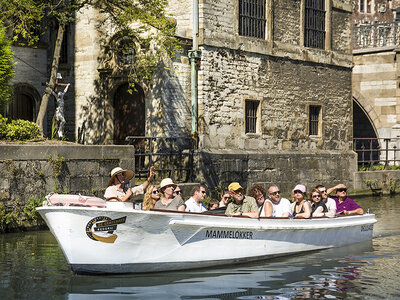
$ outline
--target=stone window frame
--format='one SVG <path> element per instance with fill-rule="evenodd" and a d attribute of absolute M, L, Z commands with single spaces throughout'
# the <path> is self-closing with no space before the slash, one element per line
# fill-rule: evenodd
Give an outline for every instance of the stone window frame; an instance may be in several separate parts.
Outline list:
<path fill-rule="evenodd" d="M 261 135 L 261 120 L 262 100 L 251 97 L 248 97 L 244 96 L 243 106 L 243 110 L 244 114 L 243 113 L 244 119 L 244 133 L 247 135 L 254 135 L 258 136 Z M 256 117 L 255 124 L 255 132 L 247 132 L 247 111 L 246 109 L 247 105 L 245 105 L 249 102 L 256 102 L 257 104 L 257 109 L 255 119 Z"/>
<path fill-rule="evenodd" d="M 331 0 L 323 0 L 325 1 L 324 6 L 325 4 L 325 38 L 324 47 L 323 49 L 319 48 L 312 48 L 310 49 L 323 50 L 327 50 L 327 51 L 331 50 L 331 34 L 332 30 L 331 26 L 332 2 Z M 306 0 L 301 0 L 300 25 L 300 47 L 309 48 L 311 47 L 305 47 L 305 8 Z"/>
<path fill-rule="evenodd" d="M 322 137 L 323 117 L 322 119 L 323 112 L 323 106 L 319 103 L 311 103 L 307 105 L 307 114 L 308 118 L 307 119 L 307 136 L 312 137 Z M 311 113 L 312 107 L 318 107 L 319 109 L 318 113 L 317 128 L 317 134 L 311 134 L 311 129 L 310 124 L 313 122 Z"/>

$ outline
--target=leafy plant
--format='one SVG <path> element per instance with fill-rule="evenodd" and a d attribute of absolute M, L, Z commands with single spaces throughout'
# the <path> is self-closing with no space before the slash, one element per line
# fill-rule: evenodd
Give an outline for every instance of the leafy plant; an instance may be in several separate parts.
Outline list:
<path fill-rule="evenodd" d="M 19 120 L 13 120 L 9 125 L 8 123 L 6 138 L 8 140 L 14 140 L 21 141 L 28 140 L 36 138 L 40 136 L 40 131 L 38 126 L 33 122 L 25 120 Z"/>
<path fill-rule="evenodd" d="M 11 81 L 14 75 L 15 64 L 13 61 L 13 53 L 11 47 L 11 42 L 5 35 L 5 30 L 3 26 L 3 22 L 0 22 L 0 113 L 4 111 L 10 101 L 12 92 Z"/>

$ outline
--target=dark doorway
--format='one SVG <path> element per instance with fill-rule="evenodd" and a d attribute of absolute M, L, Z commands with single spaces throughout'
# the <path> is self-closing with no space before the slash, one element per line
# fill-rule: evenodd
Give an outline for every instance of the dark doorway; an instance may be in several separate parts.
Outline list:
<path fill-rule="evenodd" d="M 379 143 L 374 127 L 367 114 L 358 102 L 354 98 L 353 103 L 353 127 L 354 149 L 358 154 L 358 162 L 361 164 L 368 163 L 372 163 L 379 159 Z"/>
<path fill-rule="evenodd" d="M 16 93 L 12 103 L 9 104 L 8 109 L 7 116 L 11 119 L 15 120 L 20 119 L 31 121 L 35 121 L 35 106 L 34 104 L 35 102 L 33 97 L 24 93 Z"/>
<path fill-rule="evenodd" d="M 145 107 L 144 94 L 143 90 L 140 86 L 136 85 L 136 90 L 132 89 L 132 93 L 128 93 L 129 85 L 127 83 L 120 86 L 116 91 L 114 97 L 114 144 L 120 145 L 128 143 L 124 139 L 128 136 L 145 136 Z"/>

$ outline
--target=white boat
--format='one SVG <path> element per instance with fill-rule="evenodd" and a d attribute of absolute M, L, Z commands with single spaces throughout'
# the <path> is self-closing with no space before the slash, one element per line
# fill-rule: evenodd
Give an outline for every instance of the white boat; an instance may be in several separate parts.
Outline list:
<path fill-rule="evenodd" d="M 78 273 L 137 273 L 189 269 L 249 262 L 301 252 L 342 246 L 372 239 L 373 227 L 376 220 L 374 214 L 355 215 L 332 218 L 299 219 L 281 218 L 268 218 L 252 219 L 240 216 L 234 217 L 193 213 L 175 212 L 154 210 L 150 211 L 134 210 L 131 203 L 109 202 L 99 198 L 87 197 L 91 199 L 90 203 L 85 204 L 85 197 L 70 195 L 61 200 L 54 200 L 56 196 L 52 195 L 54 201 L 46 201 L 43 207 L 37 208 L 57 240 L 72 270 Z"/>

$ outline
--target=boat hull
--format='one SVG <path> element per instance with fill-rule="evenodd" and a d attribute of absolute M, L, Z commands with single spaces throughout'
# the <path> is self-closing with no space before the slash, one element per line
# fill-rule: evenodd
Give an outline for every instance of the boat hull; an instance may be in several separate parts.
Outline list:
<path fill-rule="evenodd" d="M 252 219 L 241 217 L 229 217 L 189 213 L 146 211 L 135 210 L 121 206 L 120 208 L 41 207 L 37 209 L 46 222 L 59 243 L 72 270 L 79 273 L 138 273 L 189 269 L 249 262 L 301 252 L 342 246 L 372 239 L 373 225 L 376 221 L 372 214 L 334 218 L 322 218 L 309 220 L 268 218 Z"/>

